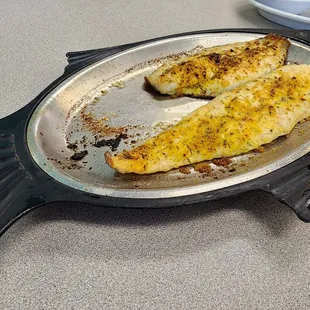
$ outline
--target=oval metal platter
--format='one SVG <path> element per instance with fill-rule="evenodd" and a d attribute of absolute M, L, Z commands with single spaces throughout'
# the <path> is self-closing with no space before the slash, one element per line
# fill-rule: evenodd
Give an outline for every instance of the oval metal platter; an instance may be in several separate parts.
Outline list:
<path fill-rule="evenodd" d="M 211 163 L 212 173 L 206 174 L 194 171 L 194 167 L 188 166 L 190 174 L 184 174 L 177 169 L 169 172 L 150 175 L 118 174 L 106 164 L 104 157 L 106 151 L 118 152 L 139 145 L 146 139 L 162 131 L 176 123 L 186 114 L 203 105 L 208 104 L 208 100 L 197 99 L 186 97 L 172 99 L 152 91 L 144 82 L 144 77 L 157 68 L 162 62 L 178 53 L 191 51 L 200 46 L 207 47 L 256 39 L 264 35 L 249 33 L 213 33 L 207 34 L 191 35 L 158 41 L 132 48 L 102 60 L 80 71 L 69 78 L 50 93 L 39 105 L 31 117 L 27 131 L 27 143 L 33 159 L 45 172 L 58 181 L 73 188 L 100 195 L 124 198 L 166 198 L 205 193 L 241 183 L 260 177 L 287 165 L 310 151 L 310 137 L 309 122 L 298 124 L 288 136 L 281 137 L 265 147 L 265 153 L 253 152 L 235 157 L 227 168 Z M 288 56 L 288 61 L 310 64 L 310 47 L 291 39 L 292 44 Z M 74 155 L 84 157 L 79 160 L 74 160 Z"/>

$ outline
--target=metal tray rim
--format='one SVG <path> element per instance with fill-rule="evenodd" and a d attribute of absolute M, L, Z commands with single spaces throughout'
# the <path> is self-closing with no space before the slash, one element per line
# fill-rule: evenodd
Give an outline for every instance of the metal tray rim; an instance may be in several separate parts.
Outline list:
<path fill-rule="evenodd" d="M 46 172 L 53 178 L 66 185 L 82 191 L 104 196 L 108 196 L 118 198 L 130 198 L 141 199 L 146 198 L 151 199 L 179 197 L 210 192 L 218 189 L 222 189 L 249 181 L 268 174 L 285 166 L 298 159 L 310 151 L 310 142 L 302 145 L 300 149 L 293 151 L 287 156 L 276 161 L 271 164 L 248 173 L 223 180 L 215 181 L 211 184 L 201 184 L 179 188 L 143 189 L 141 193 L 141 189 L 122 189 L 104 188 L 96 188 L 86 187 L 81 181 L 75 179 L 74 184 L 71 179 L 65 178 L 61 176 L 54 170 L 47 170 L 42 167 L 42 159 L 39 158 L 34 147 L 34 143 L 35 137 L 32 132 L 33 126 L 33 121 L 42 106 L 56 93 L 67 87 L 68 81 L 72 82 L 78 79 L 83 75 L 101 65 L 112 60 L 135 51 L 143 49 L 151 46 L 163 44 L 166 42 L 176 41 L 196 37 L 207 37 L 235 35 L 250 35 L 254 37 L 259 37 L 264 35 L 264 33 L 239 32 L 214 32 L 210 33 L 178 36 L 174 38 L 160 39 L 157 41 L 145 43 L 135 47 L 132 47 L 108 57 L 97 61 L 79 71 L 64 81 L 59 85 L 42 100 L 33 113 L 27 126 L 27 144 L 30 152 L 33 158 L 39 165 Z M 307 45 L 296 40 L 296 44 Z"/>

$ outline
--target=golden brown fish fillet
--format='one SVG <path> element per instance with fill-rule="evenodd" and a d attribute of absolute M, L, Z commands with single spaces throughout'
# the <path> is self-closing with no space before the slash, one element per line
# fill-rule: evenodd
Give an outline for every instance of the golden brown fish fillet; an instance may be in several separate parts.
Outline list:
<path fill-rule="evenodd" d="M 247 152 L 272 141 L 278 137 L 289 133 L 298 122 L 310 116 L 310 65 L 288 65 L 274 71 L 254 81 L 224 93 L 203 106 L 197 109 L 185 117 L 175 126 L 148 140 L 143 144 L 131 150 L 112 156 L 108 151 L 105 155 L 107 163 L 113 168 L 122 173 L 132 173 L 145 174 L 165 171 L 185 165 L 211 159 L 232 156 Z"/>
<path fill-rule="evenodd" d="M 206 49 L 192 56 L 181 56 L 179 60 L 165 63 L 149 76 L 144 79 L 162 94 L 178 96 L 187 95 L 198 97 L 214 97 L 226 91 L 264 75 L 284 65 L 290 43 L 286 38 L 274 34 L 270 34 L 262 38 L 242 43 L 235 43 Z"/>

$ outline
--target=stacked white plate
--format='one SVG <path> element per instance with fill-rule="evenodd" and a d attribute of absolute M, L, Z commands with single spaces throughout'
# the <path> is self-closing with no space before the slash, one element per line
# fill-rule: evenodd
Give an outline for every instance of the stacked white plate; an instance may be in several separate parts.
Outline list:
<path fill-rule="evenodd" d="M 258 10 L 261 15 L 267 19 L 279 24 L 292 28 L 297 29 L 310 30 L 310 0 L 249 0 Z"/>

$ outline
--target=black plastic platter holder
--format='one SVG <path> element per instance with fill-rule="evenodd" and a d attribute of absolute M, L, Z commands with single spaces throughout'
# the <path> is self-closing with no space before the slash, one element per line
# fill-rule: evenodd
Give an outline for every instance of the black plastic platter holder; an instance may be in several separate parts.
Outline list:
<path fill-rule="evenodd" d="M 226 197 L 253 190 L 263 190 L 271 193 L 282 202 L 292 208 L 301 220 L 310 222 L 310 153 L 288 165 L 264 176 L 244 183 L 208 193 L 174 198 L 159 199 L 146 199 L 114 198 L 95 195 L 77 190 L 58 182 L 43 171 L 33 160 L 28 149 L 26 138 L 27 125 L 33 112 L 41 101 L 46 96 L 58 85 L 73 74 L 91 64 L 114 54 L 139 45 L 158 40 L 187 35 L 210 33 L 232 32 L 259 33 L 276 33 L 306 44 L 310 45 L 310 31 L 304 31 L 288 29 L 221 29 L 192 32 L 169 36 L 113 47 L 77 52 L 67 52 L 68 64 L 63 74 L 27 105 L 18 111 L 0 120 L 0 235 L 16 220 L 29 211 L 37 207 L 56 202 L 74 202 L 99 205 L 109 207 L 138 207 L 142 208 L 161 207 L 184 205 Z"/>

